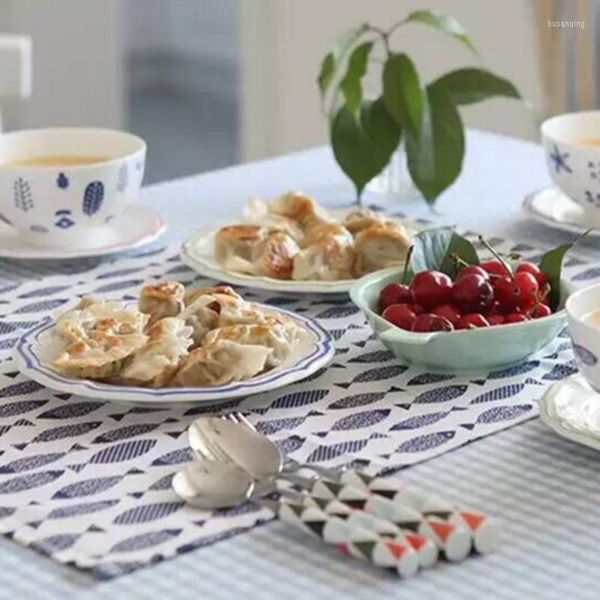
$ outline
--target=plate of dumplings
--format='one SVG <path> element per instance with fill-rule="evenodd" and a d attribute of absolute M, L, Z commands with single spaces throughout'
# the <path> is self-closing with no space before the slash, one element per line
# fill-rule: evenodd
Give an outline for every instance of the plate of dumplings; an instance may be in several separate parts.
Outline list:
<path fill-rule="evenodd" d="M 269 201 L 254 197 L 248 201 L 239 222 L 227 224 L 222 227 L 196 233 L 182 245 L 181 256 L 185 263 L 200 274 L 229 284 L 274 291 L 308 293 L 341 293 L 348 292 L 354 280 L 376 270 L 404 264 L 412 238 L 420 229 L 415 223 L 390 217 L 367 208 L 360 208 L 348 211 L 327 211 L 308 195 L 300 192 L 289 192 Z"/>
<path fill-rule="evenodd" d="M 176 281 L 166 281 L 143 286 L 137 303 L 84 297 L 74 307 L 55 316 L 48 317 L 21 337 L 14 350 L 14 357 L 22 373 L 48 388 L 77 395 L 115 401 L 140 403 L 203 402 L 212 403 L 276 389 L 306 378 L 327 365 L 333 359 L 334 349 L 332 336 L 311 318 L 278 308 L 247 301 L 230 287 L 188 288 Z"/>

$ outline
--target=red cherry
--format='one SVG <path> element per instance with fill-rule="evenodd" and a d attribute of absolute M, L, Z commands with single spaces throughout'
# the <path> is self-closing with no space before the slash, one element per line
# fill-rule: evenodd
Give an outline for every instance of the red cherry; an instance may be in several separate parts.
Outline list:
<path fill-rule="evenodd" d="M 417 318 L 417 316 L 410 305 L 401 303 L 397 303 L 387 307 L 382 313 L 382 317 L 394 325 L 402 329 L 411 330 Z"/>
<path fill-rule="evenodd" d="M 422 314 L 426 313 L 426 311 L 424 307 L 418 304 L 412 304 L 411 307 L 413 311 L 417 316 Z"/>
<path fill-rule="evenodd" d="M 506 268 L 502 262 L 494 259 L 481 262 L 479 266 L 484 270 L 491 275 L 499 277 L 506 277 L 510 275 Z"/>
<path fill-rule="evenodd" d="M 446 331 L 451 331 L 455 328 L 450 321 L 441 316 L 433 314 L 422 314 L 424 315 L 419 315 L 413 325 L 412 331 L 417 332 Z"/>
<path fill-rule="evenodd" d="M 518 306 L 525 310 L 529 309 L 535 305 L 538 299 L 539 289 L 538 283 L 535 277 L 530 272 L 520 272 L 515 275 L 514 281 L 519 290 L 519 299 Z"/>
<path fill-rule="evenodd" d="M 476 265 L 468 265 L 460 270 L 457 275 L 456 280 L 457 280 L 467 275 L 478 275 L 488 280 L 489 278 L 489 273 L 480 266 Z"/>
<path fill-rule="evenodd" d="M 526 316 L 524 314 L 515 312 L 513 313 L 507 314 L 505 318 L 505 323 L 507 324 L 524 322 L 528 320 Z"/>
<path fill-rule="evenodd" d="M 423 271 L 415 275 L 411 283 L 410 287 L 415 303 L 422 305 L 426 309 L 431 309 L 448 301 L 452 285 L 452 281 L 446 274 L 436 271 Z"/>
<path fill-rule="evenodd" d="M 432 310 L 432 314 L 438 315 L 446 319 L 455 325 L 461 317 L 461 313 L 451 304 L 444 304 L 437 307 Z"/>
<path fill-rule="evenodd" d="M 519 263 L 515 271 L 516 274 L 523 272 L 527 272 L 534 276 L 537 282 L 540 289 L 545 285 L 547 280 L 545 274 L 538 266 L 533 263 L 526 261 L 522 261 L 524 262 Z"/>
<path fill-rule="evenodd" d="M 476 274 L 467 274 L 458 278 L 453 285 L 451 295 L 452 302 L 457 306 L 462 313 L 481 312 L 485 311 L 492 305 L 494 293 L 492 287 L 484 277 Z"/>
<path fill-rule="evenodd" d="M 495 279 L 493 283 L 494 291 L 494 298 L 498 303 L 498 307 L 500 311 L 506 314 L 512 312 L 519 305 L 520 295 L 520 290 L 513 279 L 505 277 Z"/>
<path fill-rule="evenodd" d="M 463 330 L 476 328 L 487 327 L 490 325 L 488 320 L 480 313 L 468 313 L 470 314 L 463 315 L 456 325 L 456 329 L 461 329 Z"/>
<path fill-rule="evenodd" d="M 548 316 L 552 314 L 551 308 L 547 305 L 543 303 L 540 303 L 533 307 L 530 313 L 531 317 L 535 319 L 544 317 Z"/>
<path fill-rule="evenodd" d="M 413 301 L 412 295 L 408 286 L 400 283 L 390 283 L 381 290 L 379 296 L 379 310 L 381 314 L 388 306 L 402 303 L 411 304 Z"/>
<path fill-rule="evenodd" d="M 504 324 L 505 320 L 505 319 L 504 315 L 500 314 L 491 314 L 486 317 L 491 327 L 492 326 L 496 326 Z"/>

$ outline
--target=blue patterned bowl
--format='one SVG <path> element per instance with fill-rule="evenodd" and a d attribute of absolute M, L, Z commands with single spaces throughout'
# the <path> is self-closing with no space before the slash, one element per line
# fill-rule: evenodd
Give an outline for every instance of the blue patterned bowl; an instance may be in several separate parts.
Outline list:
<path fill-rule="evenodd" d="M 389 283 L 399 281 L 403 270 L 395 267 L 367 275 L 356 282 L 350 290 L 351 299 L 364 313 L 368 322 L 384 345 L 397 357 L 405 361 L 425 366 L 429 369 L 460 371 L 476 371 L 511 365 L 521 361 L 542 348 L 556 337 L 564 327 L 566 318 L 564 307 L 549 317 L 526 322 L 465 331 L 418 333 L 403 330 L 391 324 L 377 314 L 377 306 L 380 290 Z M 570 293 L 563 281 L 561 307 Z"/>

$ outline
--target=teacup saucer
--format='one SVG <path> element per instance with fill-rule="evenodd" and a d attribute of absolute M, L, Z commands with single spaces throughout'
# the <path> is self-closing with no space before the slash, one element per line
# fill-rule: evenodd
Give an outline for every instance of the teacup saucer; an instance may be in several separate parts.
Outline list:
<path fill-rule="evenodd" d="M 600 235 L 600 212 L 595 222 L 582 206 L 570 198 L 557 188 L 550 186 L 531 193 L 526 196 L 523 202 L 523 210 L 530 218 L 551 227 L 579 234 L 584 232 L 590 228 L 594 228 L 589 235 Z"/>
<path fill-rule="evenodd" d="M 92 244 L 77 248 L 65 248 L 36 246 L 29 243 L 14 229 L 0 222 L 0 258 L 4 258 L 28 260 L 54 260 L 101 256 L 129 250 L 149 243 L 159 238 L 166 230 L 166 223 L 161 215 L 153 209 L 137 204 L 133 204 L 126 209 L 123 214 L 108 223 L 102 241 L 96 245 Z"/>
<path fill-rule="evenodd" d="M 561 436 L 581 444 L 600 450 L 600 394 L 594 390 L 579 372 L 556 383 L 547 389 L 539 403 L 540 416 L 543 422 Z"/>

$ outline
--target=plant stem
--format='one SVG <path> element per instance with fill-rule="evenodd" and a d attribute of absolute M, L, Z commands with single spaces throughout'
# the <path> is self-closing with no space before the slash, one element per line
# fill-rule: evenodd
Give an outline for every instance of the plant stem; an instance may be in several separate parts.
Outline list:
<path fill-rule="evenodd" d="M 378 35 L 381 39 L 383 43 L 385 49 L 388 56 L 391 54 L 391 51 L 389 43 L 389 37 L 388 32 L 378 27 L 365 23 L 363 27 L 366 31 L 370 31 Z"/>
<path fill-rule="evenodd" d="M 507 273 L 510 278 L 514 280 L 514 276 L 510 267 L 506 261 L 500 255 L 482 235 L 479 235 L 478 238 L 481 244 L 502 264 Z"/>
<path fill-rule="evenodd" d="M 414 247 L 415 246 L 411 245 L 408 250 L 406 255 L 404 267 L 402 277 L 402 283 L 405 284 L 407 279 L 409 265 L 413 253 Z"/>

